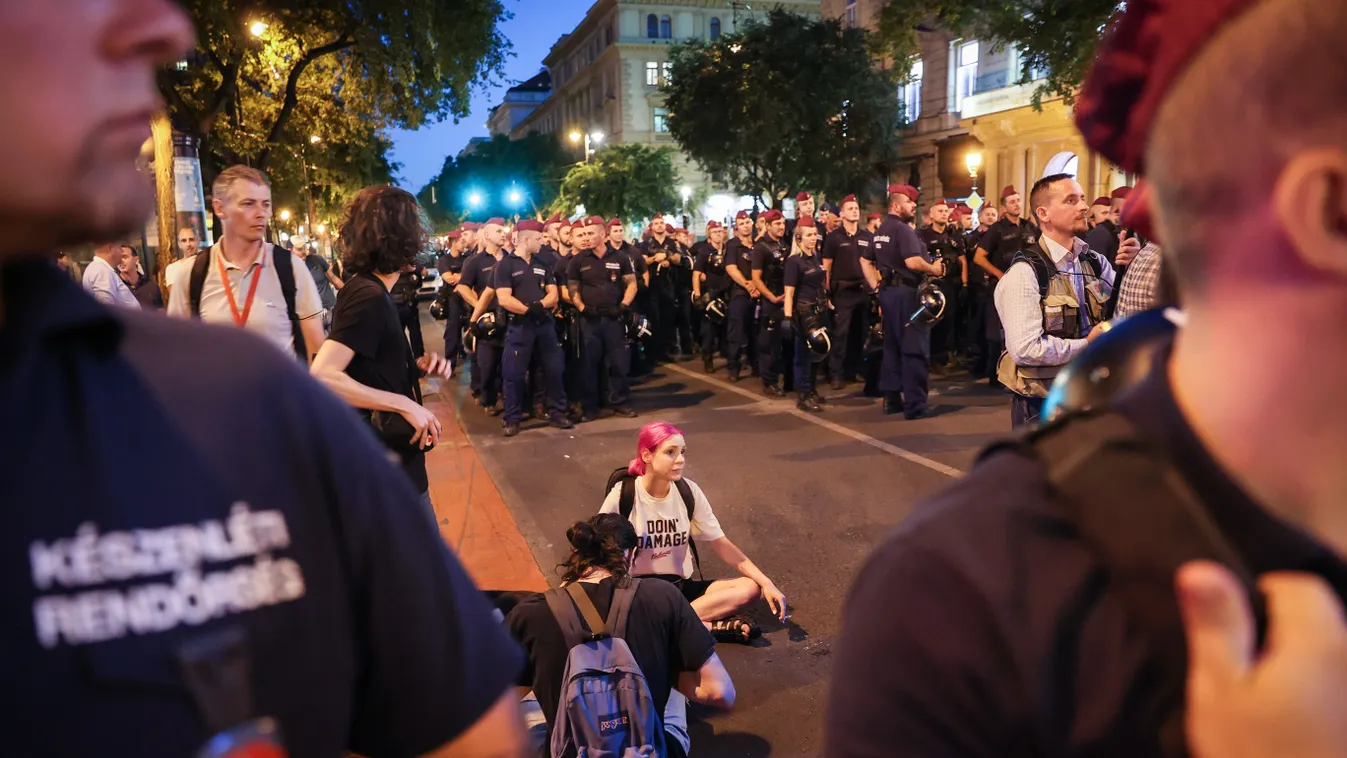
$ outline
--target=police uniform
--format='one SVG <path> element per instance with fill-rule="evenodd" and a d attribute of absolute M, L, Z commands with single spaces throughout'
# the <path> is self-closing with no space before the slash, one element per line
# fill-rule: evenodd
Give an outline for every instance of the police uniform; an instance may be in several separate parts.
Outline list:
<path fill-rule="evenodd" d="M 828 307 L 826 292 L 826 272 L 812 255 L 790 255 L 784 266 L 783 287 L 794 287 L 791 324 L 794 335 L 794 387 L 802 405 L 815 397 L 815 362 L 806 340 L 806 326 L 810 321 L 824 326 Z"/>
<path fill-rule="evenodd" d="M 444 254 L 437 259 L 437 267 L 442 277 L 442 284 L 437 297 L 445 319 L 443 338 L 445 346 L 444 353 L 452 368 L 457 366 L 462 348 L 462 335 L 463 323 L 467 315 L 462 298 L 455 291 L 456 285 L 449 283 L 446 277 L 450 275 L 461 275 L 466 259 L 465 255 Z"/>
<path fill-rule="evenodd" d="M 510 313 L 505 341 L 503 364 L 505 407 L 503 420 L 506 424 L 519 423 L 524 415 L 525 403 L 529 400 L 527 378 L 535 356 L 541 376 L 537 384 L 545 387 L 546 410 L 554 420 L 562 418 L 567 407 L 563 376 L 564 358 L 557 336 L 553 315 L 541 306 L 547 287 L 556 285 L 554 273 L 547 263 L 534 255 L 529 261 L 516 254 L 504 257 L 494 270 L 494 289 L 509 288 L 513 298 L 530 307 L 527 314 Z"/>
<path fill-rule="evenodd" d="M 705 302 L 729 295 L 732 289 L 738 289 L 726 271 L 726 265 L 728 261 L 726 246 L 716 249 L 710 242 L 703 241 L 694 245 L 695 254 L 694 273 L 706 276 L 700 288 Z M 703 360 L 709 369 L 713 359 L 717 337 L 723 338 L 723 324 L 719 326 L 712 324 L 703 312 L 701 328 L 701 351 Z"/>
<path fill-rule="evenodd" d="M 885 394 L 887 410 L 896 410 L 893 402 L 898 394 L 902 394 L 902 409 L 905 416 L 913 418 L 926 413 L 929 375 L 930 326 L 920 323 L 906 323 L 918 307 L 917 289 L 921 281 L 921 274 L 906 267 L 906 260 L 915 257 L 927 258 L 926 248 L 913 229 L 896 215 L 888 214 L 875 234 L 869 251 L 861 253 L 875 265 L 880 277 L 879 300 L 883 318 L 884 346 L 879 389 Z"/>
<path fill-rule="evenodd" d="M 1039 231 L 1031 222 L 1023 218 L 1018 222 L 1011 222 L 1007 216 L 1001 216 L 980 238 L 977 247 L 987 251 L 989 263 L 1001 271 L 1006 271 L 1017 254 L 1026 249 L 1031 249 L 1037 245 Z M 989 280 L 978 296 L 981 300 L 980 309 L 985 315 L 986 346 L 982 365 L 975 367 L 975 374 L 988 376 L 993 387 L 999 385 L 996 375 L 996 364 L 1004 347 L 1004 336 L 1000 319 L 993 301 L 996 282 Z"/>
<path fill-rule="evenodd" d="M 479 401 L 482 406 L 489 410 L 495 407 L 501 387 L 500 363 L 504 345 L 503 337 L 488 339 L 478 337 L 475 341 L 476 347 L 473 368 L 473 378 L 477 383 L 480 394 Z M 480 298 L 485 290 L 494 285 L 494 272 L 498 262 L 497 258 L 488 252 L 482 251 L 464 264 L 464 270 L 460 283 L 470 288 Z M 501 315 L 497 306 L 492 306 L 498 319 Z"/>
<path fill-rule="evenodd" d="M 779 393 L 777 381 L 785 366 L 784 359 L 783 330 L 780 325 L 784 318 L 783 305 L 771 302 L 765 295 L 761 298 L 759 318 L 758 335 L 759 354 L 758 361 L 761 379 L 765 390 Z M 752 271 L 761 273 L 761 281 L 774 296 L 782 296 L 784 289 L 784 269 L 787 252 L 781 240 L 773 240 L 769 234 L 764 234 L 754 246 L 752 254 Z"/>
<path fill-rule="evenodd" d="M 749 342 L 753 329 L 756 307 L 761 298 L 751 296 L 746 288 L 737 284 L 731 279 L 732 286 L 726 327 L 727 361 L 730 381 L 738 381 L 743 359 L 750 347 Z M 751 284 L 752 274 L 752 247 L 743 243 L 738 237 L 731 237 L 726 244 L 726 266 L 734 265 L 743 278 Z"/>
<path fill-rule="evenodd" d="M 941 321 L 932 328 L 931 345 L 932 362 L 939 366 L 953 361 L 958 353 L 958 341 L 961 331 L 958 305 L 962 299 L 962 269 L 964 261 L 964 250 L 963 241 L 953 225 L 947 225 L 944 231 L 937 232 L 932 225 L 918 230 L 918 236 L 927 247 L 928 255 L 933 259 L 941 259 L 945 264 L 946 275 L 934 281 L 946 297 L 946 309 Z"/>
<path fill-rule="evenodd" d="M 663 252 L 668 257 L 663 262 L 651 264 L 650 290 L 653 308 L 650 317 L 654 339 L 652 353 L 653 360 L 661 360 L 671 353 L 676 355 L 680 349 L 677 343 L 680 332 L 687 328 L 682 318 L 678 300 L 679 286 L 679 269 L 688 263 L 682 247 L 670 234 L 659 240 L 652 235 L 641 244 L 639 253 L 647 259 Z M 675 256 L 679 257 L 679 263 L 672 261 Z"/>
<path fill-rule="evenodd" d="M 655 307 L 650 296 L 650 289 L 645 283 L 645 275 L 650 269 L 638 247 L 625 239 L 620 247 L 615 247 L 605 240 L 604 244 L 610 251 L 627 258 L 631 265 L 637 286 L 637 294 L 631 305 L 632 310 L 644 317 L 653 325 L 655 317 L 650 314 Z M 630 343 L 629 376 L 639 376 L 647 374 L 653 369 L 650 346 L 632 339 Z"/>
<path fill-rule="evenodd" d="M 965 343 L 968 351 L 969 365 L 972 376 L 977 379 L 984 379 L 994 375 L 995 357 L 988 359 L 988 308 L 994 308 L 992 297 L 995 281 L 982 267 L 973 262 L 974 253 L 986 231 L 975 228 L 964 234 L 964 247 L 967 252 L 968 270 L 968 283 L 964 294 L 967 304 L 965 318 Z"/>
<path fill-rule="evenodd" d="M 621 306 L 627 285 L 623 277 L 634 276 L 631 259 L 605 246 L 600 245 L 601 255 L 592 250 L 585 250 L 572 257 L 568 280 L 585 308 L 580 314 L 581 321 L 583 370 L 581 400 L 584 413 L 589 416 L 597 414 L 599 406 L 599 374 L 602 364 L 607 363 L 609 405 L 623 415 L 629 415 L 629 352 L 622 318 L 629 309 Z"/>
<path fill-rule="evenodd" d="M 860 262 L 862 256 L 872 243 L 873 235 L 858 224 L 856 234 L 848 233 L 844 225 L 827 235 L 822 247 L 822 259 L 831 263 L 829 288 L 834 308 L 833 318 L 832 351 L 828 358 L 829 375 L 834 383 L 840 385 L 843 380 L 854 381 L 864 337 L 868 329 L 870 297 Z"/>

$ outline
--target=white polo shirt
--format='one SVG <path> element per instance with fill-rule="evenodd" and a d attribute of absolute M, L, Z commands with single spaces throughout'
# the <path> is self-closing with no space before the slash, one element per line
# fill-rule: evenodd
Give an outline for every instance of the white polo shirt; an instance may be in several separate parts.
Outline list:
<path fill-rule="evenodd" d="M 82 287 L 89 292 L 101 303 L 129 308 L 140 309 L 141 305 L 115 268 L 102 258 L 95 256 L 85 268 L 82 278 Z"/>
<path fill-rule="evenodd" d="M 262 252 L 246 271 L 225 260 L 224 267 L 237 309 L 242 313 L 254 278 L 259 277 L 253 302 L 244 326 L 271 341 L 284 351 L 292 353 L 294 338 L 279 280 L 274 270 L 277 248 L 270 244 L 264 244 Z M 200 318 L 209 323 L 235 324 L 220 272 L 220 258 L 217 245 L 198 253 L 212 256 L 202 288 Z M 302 260 L 282 248 L 279 251 L 282 264 L 291 266 L 296 286 L 295 299 L 296 313 L 300 321 L 320 316 L 322 309 L 316 286 Z M 170 316 L 192 318 L 189 292 L 192 264 L 177 266 L 170 281 L 171 291 L 167 312 Z"/>

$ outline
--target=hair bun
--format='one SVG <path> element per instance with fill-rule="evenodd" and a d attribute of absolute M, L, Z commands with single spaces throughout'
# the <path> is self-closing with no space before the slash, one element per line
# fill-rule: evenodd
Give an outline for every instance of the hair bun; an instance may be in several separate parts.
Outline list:
<path fill-rule="evenodd" d="M 574 548 L 581 553 L 591 553 L 596 552 L 601 541 L 600 535 L 588 522 L 578 522 L 567 531 L 567 539 Z"/>

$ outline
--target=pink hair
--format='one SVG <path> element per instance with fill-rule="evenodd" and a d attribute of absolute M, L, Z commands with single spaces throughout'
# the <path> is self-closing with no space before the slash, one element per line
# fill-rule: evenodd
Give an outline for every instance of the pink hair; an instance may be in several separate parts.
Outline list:
<path fill-rule="evenodd" d="M 666 439 L 673 436 L 681 436 L 683 432 L 668 422 L 657 421 L 646 424 L 640 430 L 638 439 L 637 454 L 628 467 L 628 473 L 634 476 L 642 476 L 646 471 L 646 464 L 642 458 L 642 454 L 647 451 L 653 454 Z"/>

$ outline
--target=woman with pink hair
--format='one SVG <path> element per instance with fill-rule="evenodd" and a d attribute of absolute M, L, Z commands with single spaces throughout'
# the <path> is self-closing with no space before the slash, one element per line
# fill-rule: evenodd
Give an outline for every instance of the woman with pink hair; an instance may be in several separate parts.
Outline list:
<path fill-rule="evenodd" d="M 687 445 L 681 430 L 666 422 L 651 422 L 640 430 L 636 456 L 630 463 L 625 476 L 610 488 L 600 512 L 625 515 L 637 531 L 638 543 L 631 574 L 656 577 L 676 584 L 699 617 L 718 641 L 748 643 L 761 633 L 749 618 L 734 614 L 759 596 L 765 598 L 774 614 L 784 621 L 787 615 L 786 597 L 778 588 L 724 533 L 703 491 L 692 481 L 682 478 Z M 741 573 L 737 578 L 707 581 L 691 579 L 698 566 L 694 542 L 712 549 L 723 561 Z"/>

